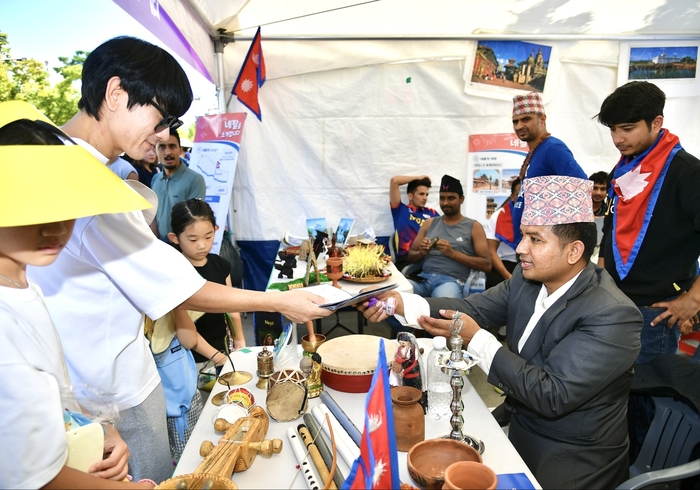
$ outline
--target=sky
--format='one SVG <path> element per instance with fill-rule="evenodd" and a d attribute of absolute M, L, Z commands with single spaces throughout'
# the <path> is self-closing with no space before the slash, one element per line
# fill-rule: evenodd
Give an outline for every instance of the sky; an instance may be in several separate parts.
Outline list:
<path fill-rule="evenodd" d="M 0 31 L 7 34 L 13 57 L 18 58 L 26 57 L 49 63 L 49 68 L 61 65 L 58 56 L 71 57 L 77 50 L 90 51 L 108 39 L 120 35 L 127 35 L 138 37 L 167 49 L 165 45 L 115 3 L 111 0 L 0 0 Z M 209 109 L 217 109 L 215 86 L 175 54 L 169 50 L 182 65 L 190 81 L 195 99 L 190 109 L 182 119 L 187 126 L 198 116 L 206 114 Z"/>
<path fill-rule="evenodd" d="M 687 56 L 693 59 L 697 60 L 698 52 L 697 46 L 675 46 L 671 43 L 669 46 L 663 47 L 633 47 L 630 51 L 630 61 L 638 61 L 642 60 L 646 61 L 650 60 L 659 55 L 665 54 L 669 57 L 674 57 L 683 58 Z"/>
<path fill-rule="evenodd" d="M 542 48 L 543 59 L 546 64 L 549 60 L 551 50 L 550 46 L 518 41 L 486 41 L 480 40 L 477 44 L 487 46 L 492 48 L 500 64 L 503 66 L 507 65 L 510 58 L 515 59 L 516 63 L 527 60 L 530 55 L 536 56 L 539 49 Z"/>

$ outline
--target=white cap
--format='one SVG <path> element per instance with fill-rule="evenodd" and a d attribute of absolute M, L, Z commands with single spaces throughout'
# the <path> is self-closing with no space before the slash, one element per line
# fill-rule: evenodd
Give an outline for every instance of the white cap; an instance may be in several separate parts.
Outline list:
<path fill-rule="evenodd" d="M 446 347 L 446 338 L 442 336 L 437 336 L 433 338 L 433 349 L 445 349 Z"/>

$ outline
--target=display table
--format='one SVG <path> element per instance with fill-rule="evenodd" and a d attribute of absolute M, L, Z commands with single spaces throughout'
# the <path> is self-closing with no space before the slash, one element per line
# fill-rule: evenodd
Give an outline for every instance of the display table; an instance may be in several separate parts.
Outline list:
<path fill-rule="evenodd" d="M 481 439 L 485 445 L 483 461 L 497 473 L 525 473 L 536 488 L 541 488 L 532 474 L 495 420 L 466 377 L 462 393 L 464 405 L 464 432 Z M 234 474 L 232 480 L 241 488 L 285 489 L 289 488 L 302 489 L 308 488 L 297 467 L 297 461 L 287 439 L 285 429 L 303 423 L 303 418 L 291 422 L 279 423 L 271 419 L 266 439 L 280 438 L 283 442 L 282 452 L 269 457 L 257 456 L 250 470 Z M 211 402 L 211 396 L 227 388 L 217 382 L 185 449 L 174 475 L 180 475 L 193 472 L 203 459 L 199 454 L 199 447 L 205 439 L 216 444 L 222 435 L 214 430 L 212 417 L 217 408 Z M 265 408 L 266 393 L 254 386 L 258 379 L 255 373 L 257 366 L 256 357 L 263 347 L 251 347 L 246 352 L 238 351 L 231 355 L 237 370 L 249 371 L 254 378 L 243 386 L 254 394 L 257 404 Z M 364 424 L 366 393 L 355 394 L 339 392 L 325 387 L 360 431 Z M 449 419 L 435 420 L 426 416 L 425 423 L 426 438 L 434 438 L 450 431 Z M 398 452 L 401 481 L 416 486 L 408 474 L 405 452 Z M 425 349 L 424 359 L 432 345 L 432 341 L 428 339 L 418 339 L 420 345 Z M 321 403 L 320 398 L 309 400 L 309 410 Z M 223 371 L 232 370 L 228 364 Z"/>
<path fill-rule="evenodd" d="M 413 289 L 411 284 L 397 268 L 393 262 L 389 262 L 387 268 L 391 274 L 386 280 L 378 283 L 372 284 L 353 282 L 341 279 L 339 282 L 341 289 L 353 295 L 358 293 L 365 288 L 376 286 L 376 287 L 397 284 L 396 291 L 403 292 L 412 293 Z M 273 267 L 268 283 L 267 288 L 272 284 L 291 281 L 305 276 L 307 262 L 303 261 L 297 260 L 297 266 L 294 270 L 293 279 L 278 277 L 279 271 Z M 342 325 L 336 317 L 336 324 L 324 333 L 327 334 L 334 329 L 339 327 L 351 333 L 357 333 L 364 334 L 364 329 L 365 321 L 362 314 L 358 309 L 357 316 L 357 331 L 355 332 Z M 315 320 L 315 327 L 316 333 L 324 334 L 322 320 Z M 319 270 L 325 270 L 325 259 L 318 259 Z M 310 282 L 309 286 L 315 285 L 315 282 Z"/>

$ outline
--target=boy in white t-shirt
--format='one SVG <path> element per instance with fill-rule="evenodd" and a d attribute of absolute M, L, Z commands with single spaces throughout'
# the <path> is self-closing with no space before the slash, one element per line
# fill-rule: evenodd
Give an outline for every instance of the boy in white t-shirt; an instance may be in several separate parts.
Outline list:
<path fill-rule="evenodd" d="M 129 451 L 116 429 L 108 423 L 103 424 L 105 459 L 89 466 L 88 473 L 74 469 L 75 447 L 71 446 L 71 462 L 64 415 L 66 409 L 80 414 L 81 409 L 73 394 L 58 335 L 46 308 L 41 290 L 26 277 L 26 265 L 45 266 L 53 263 L 70 236 L 76 217 L 143 209 L 150 205 L 84 150 L 70 141 L 42 115 L 25 101 L 0 102 L 0 182 L 13 182 L 0 193 L 0 342 L 3 354 L 0 360 L 0 407 L 3 441 L 0 445 L 0 488 L 152 488 L 152 482 L 129 483 L 120 481 L 127 476 Z M 97 460 L 100 452 L 100 437 L 96 439 Z"/>

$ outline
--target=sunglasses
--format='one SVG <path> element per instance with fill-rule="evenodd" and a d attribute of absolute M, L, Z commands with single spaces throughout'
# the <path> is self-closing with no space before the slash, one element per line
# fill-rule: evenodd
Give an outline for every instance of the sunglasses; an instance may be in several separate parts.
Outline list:
<path fill-rule="evenodd" d="M 171 115 L 156 103 L 151 100 L 147 101 L 154 107 L 163 115 L 163 119 L 154 127 L 154 132 L 157 133 L 169 128 L 175 130 L 182 126 L 184 124 L 183 121 L 176 117 Z"/>

